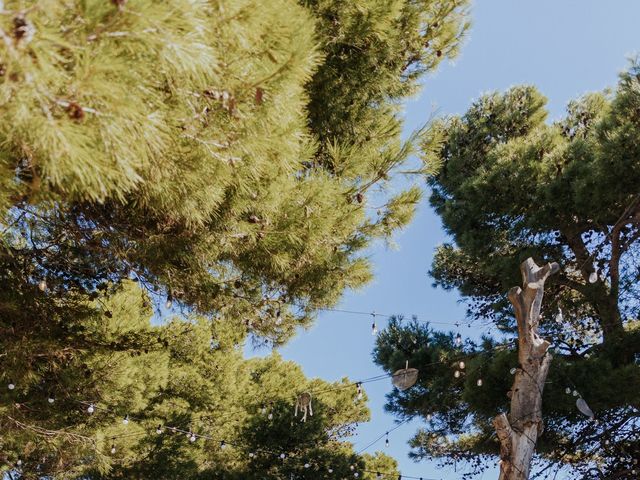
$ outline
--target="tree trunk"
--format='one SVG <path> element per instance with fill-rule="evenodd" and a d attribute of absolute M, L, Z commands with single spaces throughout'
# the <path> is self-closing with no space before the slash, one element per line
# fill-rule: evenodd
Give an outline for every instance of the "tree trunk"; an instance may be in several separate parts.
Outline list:
<path fill-rule="evenodd" d="M 518 351 L 519 367 L 516 372 L 514 382 L 510 392 L 511 404 L 509 415 L 500 414 L 493 421 L 500 444 L 501 467 L 499 480 L 527 480 L 529 476 L 530 466 L 538 436 L 542 433 L 543 427 L 541 406 L 544 386 L 552 357 L 547 351 L 550 344 L 537 334 L 545 282 L 548 276 L 559 271 L 558 263 L 550 263 L 539 268 L 530 257 L 521 264 L 524 290 L 519 287 L 512 288 L 509 292 L 508 297 L 514 307 L 518 330 Z"/>

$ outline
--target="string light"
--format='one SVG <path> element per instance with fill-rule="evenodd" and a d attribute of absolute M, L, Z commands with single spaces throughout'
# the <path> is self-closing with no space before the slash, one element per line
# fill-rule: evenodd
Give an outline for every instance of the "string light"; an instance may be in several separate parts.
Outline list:
<path fill-rule="evenodd" d="M 129 416 L 128 414 L 126 415 L 125 416 L 122 421 L 123 425 L 128 425 L 129 421 Z"/>
<path fill-rule="evenodd" d="M 305 463 L 304 466 L 305 469 L 307 469 L 311 466 L 310 465 L 309 463 Z"/>
<path fill-rule="evenodd" d="M 180 430 L 175 427 L 168 426 L 167 428 L 176 432 L 178 431 L 186 433 L 190 441 L 191 442 L 195 442 L 199 437 L 208 439 L 212 439 L 211 437 L 204 435 L 197 435 L 191 431 L 187 432 Z M 362 398 L 362 386 L 361 388 L 362 381 L 360 381 L 355 383 L 359 398 Z M 94 412 L 96 407 L 93 403 L 88 404 L 87 412 L 92 413 Z M 390 444 L 388 436 L 390 431 L 386 431 L 385 434 L 385 445 L 389 446 Z M 163 430 L 160 423 L 156 429 L 156 433 L 160 434 Z M 261 405 L 260 413 L 265 413 L 266 409 L 265 403 Z M 461 368 L 465 368 L 464 362 L 459 360 L 457 366 Z M 353 472 L 354 470 L 354 477 L 358 477 L 359 473 L 355 472 L 355 468 L 352 464 L 350 467 Z M 280 453 L 279 458 L 283 460 L 287 457 L 285 453 Z M 417 477 L 404 476 L 400 475 L 398 478 L 412 479 Z M 124 418 L 123 423 L 128 423 L 129 419 L 128 413 Z M 255 452 L 249 452 L 249 458 L 255 458 Z M 482 379 L 477 379 L 477 386 L 482 386 Z M 427 421 L 431 421 L 432 417 L 431 413 L 426 416 Z M 344 385 L 334 388 L 343 388 L 354 384 L 353 383 L 349 385 Z M 517 370 L 516 368 L 512 368 L 510 373 L 514 374 Z M 365 381 L 373 381 L 379 379 L 378 377 L 373 378 Z M 221 441 L 221 448 L 225 448 L 225 442 Z M 574 389 L 573 393 L 576 397 L 579 394 Z M 572 393 L 571 389 L 567 388 L 567 393 Z M 333 472 L 332 468 L 328 468 L 329 473 Z M 461 373 L 460 371 L 456 370 L 458 377 Z M 270 412 L 269 416 L 270 420 L 273 416 Z M 87 404 L 88 403 L 79 401 L 79 403 Z M 53 398 L 53 395 L 49 395 L 49 398 Z M 392 474 L 380 474 L 384 476 Z M 112 449 L 116 448 L 114 443 Z M 368 472 L 373 474 L 378 472 Z M 435 362 L 438 363 L 445 363 L 443 362 Z M 119 437 L 113 437 L 114 439 Z M 310 468 L 309 466 L 304 468 Z"/>
<path fill-rule="evenodd" d="M 116 452 L 116 448 L 115 444 L 112 444 L 110 452 L 112 453 L 110 454 L 115 454 Z"/>
<path fill-rule="evenodd" d="M 167 298 L 165 305 L 166 309 L 171 309 L 173 304 L 171 295 L 170 294 Z"/>
<path fill-rule="evenodd" d="M 19 467 L 22 466 L 22 462 L 23 463 L 21 459 L 20 458 L 16 461 L 16 465 Z"/>
<path fill-rule="evenodd" d="M 281 325 L 282 323 L 282 321 L 281 312 L 279 308 L 276 313 L 276 319 L 275 321 L 276 325 Z"/>
<path fill-rule="evenodd" d="M 363 394 L 362 387 L 360 383 L 357 383 L 356 386 L 357 395 L 356 396 L 357 400 L 361 400 L 363 398 Z"/>
<path fill-rule="evenodd" d="M 389 447 L 390 443 L 389 438 L 388 439 L 389 432 L 386 432 L 385 445 L 387 447 Z"/>
<path fill-rule="evenodd" d="M 13 381 L 9 381 L 8 385 L 7 386 L 8 389 L 10 390 L 14 390 L 15 388 L 15 383 L 14 385 Z"/>
<path fill-rule="evenodd" d="M 273 418 L 273 413 L 271 412 L 270 411 L 267 418 L 270 420 L 274 419 Z"/>
<path fill-rule="evenodd" d="M 39 290 L 43 292 L 45 292 L 47 289 L 47 284 L 45 279 L 40 280 L 40 281 L 38 285 Z"/>
<path fill-rule="evenodd" d="M 220 443 L 220 447 L 223 451 L 226 447 L 226 443 L 223 439 Z"/>
<path fill-rule="evenodd" d="M 588 280 L 589 280 L 589 283 L 594 284 L 598 279 L 598 275 L 596 266 L 595 265 L 593 266 L 594 270 L 590 273 Z"/>
<path fill-rule="evenodd" d="M 55 401 L 55 397 L 51 394 L 49 394 L 47 400 L 47 401 L 49 404 L 53 404 Z"/>
<path fill-rule="evenodd" d="M 264 404 L 261 406 L 260 413 L 264 415 L 266 412 L 266 407 Z"/>
<path fill-rule="evenodd" d="M 373 336 L 376 336 L 378 334 L 378 330 L 375 320 L 372 324 L 372 332 L 371 332 Z"/>
<path fill-rule="evenodd" d="M 460 333 L 458 333 L 455 338 L 455 345 L 457 346 L 461 346 L 462 342 L 462 337 Z"/>
<path fill-rule="evenodd" d="M 510 373 L 511 375 L 515 375 L 515 374 L 517 371 L 518 370 L 514 367 L 510 369 Z"/>
<path fill-rule="evenodd" d="M 567 387 L 566 386 L 565 392 L 567 395 L 571 394 L 571 388 Z"/>
<path fill-rule="evenodd" d="M 455 378 L 459 378 L 460 376 L 461 375 L 459 370 L 455 370 L 454 375 Z"/>

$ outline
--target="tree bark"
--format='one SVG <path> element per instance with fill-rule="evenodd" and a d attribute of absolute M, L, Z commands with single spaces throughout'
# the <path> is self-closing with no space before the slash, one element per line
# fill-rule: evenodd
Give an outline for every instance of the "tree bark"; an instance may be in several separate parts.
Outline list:
<path fill-rule="evenodd" d="M 552 357 L 548 352 L 549 342 L 537 335 L 545 281 L 550 275 L 559 271 L 558 263 L 549 263 L 539 268 L 530 257 L 521 264 L 523 288 L 515 287 L 509 291 L 508 297 L 514 308 L 518 329 L 518 351 L 519 367 L 516 372 L 514 382 L 510 392 L 511 400 L 510 412 L 508 416 L 504 413 L 497 416 L 493 421 L 500 444 L 500 480 L 527 480 L 529 476 L 531 460 L 534 453 L 537 440 L 543 429 L 541 405 L 544 386 Z"/>

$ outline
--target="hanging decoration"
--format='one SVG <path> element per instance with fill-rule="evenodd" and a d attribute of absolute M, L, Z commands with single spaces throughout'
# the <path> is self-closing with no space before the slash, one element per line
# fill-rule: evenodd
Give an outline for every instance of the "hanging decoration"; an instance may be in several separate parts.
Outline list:
<path fill-rule="evenodd" d="M 392 380 L 392 384 L 401 391 L 405 391 L 411 387 L 416 383 L 418 376 L 419 371 L 417 369 L 408 367 L 408 361 L 407 361 L 404 369 L 400 369 L 393 374 Z"/>
<path fill-rule="evenodd" d="M 301 422 L 306 422 L 307 414 L 309 414 L 309 416 L 313 416 L 312 403 L 312 398 L 310 393 L 304 392 L 298 396 L 295 407 L 294 415 L 297 419 L 299 409 L 303 414 Z"/>
<path fill-rule="evenodd" d="M 595 419 L 595 415 L 586 402 L 582 397 L 579 397 L 576 401 L 576 406 L 581 413 L 593 420 Z"/>

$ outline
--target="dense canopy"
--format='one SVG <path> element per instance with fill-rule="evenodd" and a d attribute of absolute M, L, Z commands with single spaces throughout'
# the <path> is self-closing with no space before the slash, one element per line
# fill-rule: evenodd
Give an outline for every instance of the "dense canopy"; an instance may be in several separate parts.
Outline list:
<path fill-rule="evenodd" d="M 279 346 L 310 320 L 318 307 L 334 304 L 345 289 L 361 287 L 372 276 L 362 252 L 374 239 L 387 238 L 409 222 L 421 194 L 415 186 L 391 196 L 383 191 L 411 152 L 412 142 L 401 142 L 400 102 L 416 90 L 418 77 L 455 53 L 466 28 L 466 0 L 259 1 L 7 0 L 0 3 L 0 282 L 0 467 L 28 478 L 51 476 L 58 478 L 198 478 L 224 475 L 228 478 L 285 478 L 303 468 L 308 455 L 311 469 L 344 468 L 350 463 L 395 471 L 395 463 L 387 457 L 356 456 L 345 440 L 354 422 L 367 419 L 366 407 L 350 402 L 353 391 L 347 388 L 314 400 L 318 416 L 291 429 L 294 392 L 323 385 L 304 378 L 297 368 L 277 358 L 243 360 L 241 352 L 248 335 L 256 342 Z M 260 445 L 295 453 L 295 458 L 284 462 L 257 453 Z M 256 398 L 274 405 L 273 424 L 257 414 Z M 205 435 L 193 441 L 168 429 L 156 435 L 157 423 Z M 371 191 L 384 205 L 372 210 L 366 203 Z M 220 436 L 234 448 L 213 449 Z"/>
<path fill-rule="evenodd" d="M 468 321 L 480 328 L 494 323 L 500 329 L 488 332 L 482 342 L 456 344 L 453 334 L 436 333 L 428 326 L 396 319 L 379 339 L 374 359 L 391 373 L 408 359 L 415 366 L 440 362 L 423 370 L 416 390 L 391 393 L 387 407 L 401 417 L 423 416 L 429 426 L 414 437 L 415 457 L 470 458 L 479 465 L 484 454 L 497 455 L 499 446 L 490 419 L 507 408 L 512 378 L 509 371 L 519 366 L 512 341 L 515 330 L 513 311 L 506 298 L 507 289 L 520 284 L 518 264 L 530 256 L 539 263 L 558 262 L 562 270 L 546 283 L 540 331 L 553 345 L 554 357 L 542 400 L 545 429 L 537 448 L 544 460 L 576 466 L 575 475 L 604 475 L 597 478 L 635 478 L 632 473 L 640 451 L 639 425 L 640 389 L 639 257 L 640 246 L 640 68 L 634 64 L 621 77 L 615 90 L 587 95 L 569 104 L 565 118 L 548 123 L 544 97 L 533 87 L 517 86 L 504 93 L 487 94 L 475 102 L 463 116 L 446 118 L 434 123 L 422 140 L 428 169 L 438 171 L 428 180 L 432 188 L 431 201 L 453 241 L 437 249 L 431 272 L 437 286 L 458 290 L 468 303 Z M 576 409 L 576 399 L 582 398 L 596 414 L 597 422 L 590 421 Z M 459 361 L 464 361 L 467 369 L 458 377 L 453 376 Z"/>

